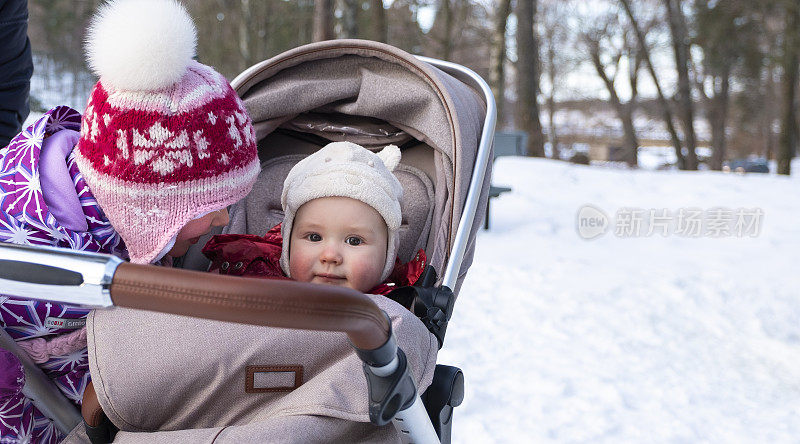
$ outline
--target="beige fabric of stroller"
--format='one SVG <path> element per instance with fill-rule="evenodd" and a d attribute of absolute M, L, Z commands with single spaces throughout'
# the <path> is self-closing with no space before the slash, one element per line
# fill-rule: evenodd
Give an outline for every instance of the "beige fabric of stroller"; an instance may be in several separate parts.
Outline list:
<path fill-rule="evenodd" d="M 399 436 L 392 425 L 379 428 L 369 423 L 366 384 L 361 365 L 344 335 L 246 326 L 125 309 L 95 311 L 87 321 L 91 373 L 99 401 L 110 420 L 121 429 L 117 442 L 398 442 Z M 249 197 L 231 207 L 231 223 L 224 232 L 262 234 L 282 219 L 279 200 L 283 179 L 292 165 L 330 140 L 349 140 L 376 149 L 390 142 L 400 145 L 404 156 L 397 174 L 403 186 L 400 258 L 406 261 L 422 247 L 441 278 L 453 242 L 473 168 L 485 107 L 479 95 L 461 82 L 395 48 L 375 42 L 342 40 L 313 44 L 291 50 L 245 71 L 243 83 L 234 83 L 256 126 L 263 172 Z M 421 394 L 430 384 L 436 363 L 437 341 L 410 311 L 383 296 L 369 296 L 390 316 L 398 343 L 406 355 Z M 472 260 L 474 238 L 484 214 L 489 177 L 487 173 L 458 283 L 456 293 Z M 208 264 L 196 248 L 187 255 L 184 267 L 203 270 Z M 77 429 L 65 442 L 81 442 L 85 437 Z"/>
<path fill-rule="evenodd" d="M 378 428 L 369 423 L 364 377 L 360 361 L 354 353 L 344 334 L 254 327 L 129 309 L 94 311 L 87 320 L 91 372 L 98 397 L 108 418 L 122 430 L 114 442 L 225 443 L 261 442 L 391 442 L 399 440 L 393 425 Z M 398 344 L 405 352 L 416 381 L 426 388 L 432 379 L 437 348 L 437 341 L 411 313 L 383 296 L 371 296 L 378 306 L 390 315 Z M 87 442 L 79 429 L 64 442 Z M 259 370 L 248 376 L 247 367 Z"/>

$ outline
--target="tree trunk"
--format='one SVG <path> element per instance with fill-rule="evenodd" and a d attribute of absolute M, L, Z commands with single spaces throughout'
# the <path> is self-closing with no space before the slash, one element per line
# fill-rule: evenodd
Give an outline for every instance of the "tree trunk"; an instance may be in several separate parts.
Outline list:
<path fill-rule="evenodd" d="M 511 5 L 511 0 L 500 0 L 498 7 L 495 13 L 490 60 L 490 73 L 489 80 L 497 105 L 498 126 L 502 128 L 504 120 L 505 84 L 505 72 L 506 46 L 505 35 L 507 27 L 507 19 L 510 13 Z"/>
<path fill-rule="evenodd" d="M 784 76 L 782 81 L 783 91 L 782 123 L 777 156 L 777 173 L 789 175 L 791 171 L 791 160 L 795 153 L 796 146 L 797 116 L 795 105 L 796 87 L 798 80 L 798 40 L 797 28 L 800 21 L 800 0 L 788 0 L 786 4 L 786 26 L 784 36 L 784 43 L 783 66 Z"/>
<path fill-rule="evenodd" d="M 596 71 L 606 87 L 609 94 L 609 100 L 623 126 L 623 150 L 625 154 L 625 161 L 630 166 L 635 168 L 638 164 L 638 140 L 633 123 L 632 113 L 633 109 L 632 104 L 634 99 L 633 94 L 631 100 L 627 105 L 622 103 L 617 93 L 613 78 L 609 78 L 602 63 L 600 58 L 599 47 L 593 45 L 591 49 L 591 59 Z M 635 88 L 632 93 L 635 94 Z"/>
<path fill-rule="evenodd" d="M 642 61 L 641 53 L 636 50 L 635 54 L 630 54 L 635 51 L 629 45 L 628 49 L 629 69 L 628 75 L 631 94 L 630 98 L 626 106 L 625 120 L 623 120 L 623 128 L 625 140 L 625 146 L 627 147 L 629 166 L 638 167 L 638 151 L 639 143 L 633 123 L 633 115 L 637 106 L 638 88 L 638 76 Z M 633 66 L 630 66 L 630 58 L 634 59 Z M 630 124 L 626 128 L 626 120 Z"/>
<path fill-rule="evenodd" d="M 443 60 L 450 60 L 451 58 L 453 46 L 452 40 L 453 30 L 454 14 L 452 0 L 440 0 L 436 21 L 441 23 L 439 39 L 440 52 L 439 57 Z"/>
<path fill-rule="evenodd" d="M 554 115 L 556 111 L 554 96 L 552 93 L 547 97 L 548 119 L 548 137 L 551 148 L 551 158 L 556 159 L 561 159 L 561 155 L 555 122 Z"/>
<path fill-rule="evenodd" d="M 314 7 L 313 36 L 313 40 L 316 41 L 330 40 L 334 38 L 333 19 L 333 0 L 315 0 Z"/>
<path fill-rule="evenodd" d="M 637 39 L 642 56 L 647 64 L 649 73 L 656 88 L 659 103 L 662 109 L 662 115 L 668 130 L 675 152 L 678 163 L 680 169 L 686 169 L 686 162 L 681 149 L 681 142 L 673 123 L 672 113 L 665 97 L 655 70 L 644 35 L 632 11 L 629 0 L 620 0 L 630 20 Z"/>
<path fill-rule="evenodd" d="M 345 38 L 349 38 L 354 39 L 359 37 L 358 24 L 358 12 L 361 8 L 361 4 L 360 0 L 345 0 L 341 3 L 342 9 L 342 16 L 341 21 L 343 36 Z"/>
<path fill-rule="evenodd" d="M 556 55 L 554 47 L 555 45 L 554 41 L 555 37 L 554 33 L 548 30 L 546 34 L 547 43 L 547 78 L 550 85 L 550 91 L 546 98 L 546 102 L 548 111 L 548 138 L 551 148 L 551 158 L 556 159 L 561 158 L 554 115 L 556 111 L 555 99 L 556 83 L 556 70 L 555 63 Z"/>
<path fill-rule="evenodd" d="M 383 0 L 372 0 L 370 4 L 372 33 L 372 40 L 388 43 L 388 28 L 386 14 L 384 7 Z"/>
<path fill-rule="evenodd" d="M 537 6 L 537 0 L 517 0 L 516 14 L 517 18 L 517 34 L 516 38 L 518 58 L 517 63 L 517 102 L 518 110 L 517 115 L 519 128 L 528 133 L 528 155 L 538 157 L 544 157 L 544 139 L 542 131 L 538 101 L 539 85 L 539 61 L 538 42 L 534 32 L 535 17 Z"/>
<path fill-rule="evenodd" d="M 727 116 L 729 104 L 729 81 L 730 75 L 727 70 L 714 79 L 715 89 L 714 99 L 710 103 L 712 107 L 709 113 L 712 136 L 712 155 L 710 168 L 713 170 L 721 170 L 723 162 L 726 156 L 726 132 Z"/>
<path fill-rule="evenodd" d="M 667 14 L 678 76 L 678 89 L 677 93 L 680 115 L 684 132 L 684 142 L 686 149 L 686 170 L 697 170 L 696 143 L 695 131 L 693 126 L 694 114 L 688 70 L 689 46 L 685 20 L 681 6 L 681 0 L 666 0 Z"/>
<path fill-rule="evenodd" d="M 773 123 L 776 117 L 773 106 L 766 106 L 763 125 L 764 129 L 766 144 L 764 158 L 768 160 L 775 158 L 775 147 L 776 143 L 775 138 L 775 134 L 773 128 Z M 767 79 L 765 93 L 765 103 L 769 105 L 776 103 L 775 91 L 774 70 L 773 62 L 769 61 L 767 67 Z"/>
<path fill-rule="evenodd" d="M 628 165 L 633 168 L 638 167 L 638 147 L 639 143 L 637 138 L 633 121 L 633 103 L 629 103 L 624 105 L 620 115 L 623 126 L 623 134 L 624 140 L 623 145 L 623 149 L 625 153 L 625 160 Z"/>
<path fill-rule="evenodd" d="M 252 48 L 250 42 L 251 38 L 252 20 L 252 15 L 249 0 L 241 0 L 241 20 L 239 23 L 239 38 L 240 64 L 239 68 L 242 71 L 253 64 Z"/>

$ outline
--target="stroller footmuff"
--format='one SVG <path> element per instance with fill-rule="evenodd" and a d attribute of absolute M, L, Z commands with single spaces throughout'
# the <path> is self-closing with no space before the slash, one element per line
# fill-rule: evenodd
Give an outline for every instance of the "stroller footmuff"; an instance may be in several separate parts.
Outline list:
<path fill-rule="evenodd" d="M 383 441 L 396 433 L 392 425 L 376 428 L 369 423 L 367 392 L 360 361 L 342 333 L 279 329 L 227 323 L 145 311 L 117 308 L 95 312 L 88 319 L 90 369 L 98 399 L 109 419 L 122 430 L 133 432 L 173 431 L 183 429 L 211 428 L 206 432 L 213 436 L 212 428 L 228 426 L 223 436 L 234 435 L 240 427 L 253 434 L 259 423 L 273 424 L 246 441 L 275 442 L 267 437 L 302 436 L 318 419 L 306 423 L 302 417 L 328 417 L 326 437 L 328 442 L 355 436 Z M 381 296 L 372 296 L 373 301 L 391 316 L 393 330 L 420 387 L 427 387 L 432 379 L 438 347 L 436 340 L 408 310 Z M 182 433 L 172 433 L 173 439 L 184 442 Z M 192 432 L 192 439 L 199 437 L 198 432 Z"/>

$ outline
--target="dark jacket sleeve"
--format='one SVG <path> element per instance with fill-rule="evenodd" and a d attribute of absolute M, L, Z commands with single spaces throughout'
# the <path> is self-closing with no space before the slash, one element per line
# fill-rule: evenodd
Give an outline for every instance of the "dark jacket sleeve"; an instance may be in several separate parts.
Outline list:
<path fill-rule="evenodd" d="M 33 72 L 33 66 L 31 48 L 27 33 L 28 10 L 27 5 L 27 0 L 0 0 L 0 148 L 5 147 L 14 136 L 19 132 L 24 121 L 29 113 L 29 101 L 30 79 Z"/>

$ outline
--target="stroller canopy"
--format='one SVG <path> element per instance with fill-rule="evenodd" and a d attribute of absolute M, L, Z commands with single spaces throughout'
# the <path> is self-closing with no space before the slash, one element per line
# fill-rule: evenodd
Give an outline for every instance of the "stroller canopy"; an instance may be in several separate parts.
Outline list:
<path fill-rule="evenodd" d="M 425 248 L 431 264 L 440 276 L 451 251 L 475 163 L 486 107 L 482 95 L 467 84 L 399 49 L 377 42 L 354 40 L 334 40 L 302 46 L 255 65 L 238 76 L 232 83 L 238 94 L 242 97 L 254 123 L 258 138 L 262 142 L 279 128 L 311 134 L 330 141 L 349 140 L 377 150 L 387 143 L 399 144 L 403 150 L 404 162 L 429 175 L 432 196 L 417 195 L 405 180 L 404 215 L 412 203 L 433 197 L 427 223 L 417 225 L 431 228 L 415 235 L 401 237 L 401 260 L 418 246 Z M 475 236 L 486 209 L 484 202 L 473 219 L 466 252 L 458 274 L 457 291 L 472 260 Z M 259 143 L 261 161 L 292 151 L 276 144 Z M 405 149 L 425 144 L 428 153 L 418 156 Z M 485 174 L 480 202 L 485 201 L 491 175 Z M 283 177 L 263 179 L 271 181 L 279 196 Z M 268 189 L 257 185 L 253 193 Z M 262 210 L 274 213 L 276 208 Z"/>

